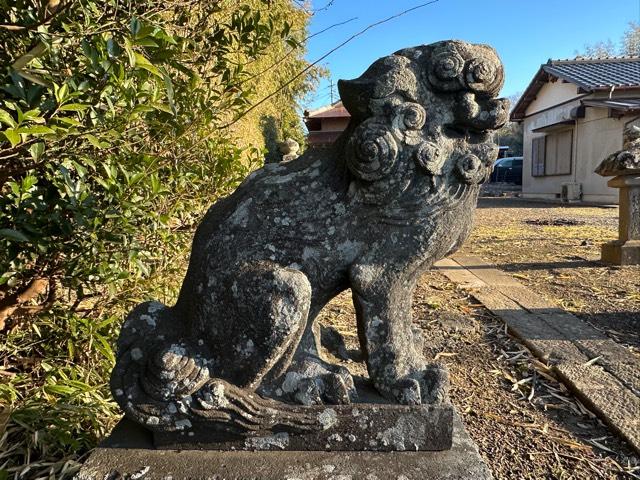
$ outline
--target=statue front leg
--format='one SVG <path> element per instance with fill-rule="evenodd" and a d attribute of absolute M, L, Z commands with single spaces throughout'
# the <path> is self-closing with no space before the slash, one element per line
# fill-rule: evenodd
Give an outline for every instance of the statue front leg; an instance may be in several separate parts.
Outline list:
<path fill-rule="evenodd" d="M 448 388 L 448 374 L 442 365 L 426 363 L 422 352 L 423 341 L 421 331 L 412 324 L 411 302 L 415 281 L 399 269 L 391 270 L 378 265 L 369 264 L 353 266 L 350 272 L 353 296 L 362 346 L 365 350 L 369 375 L 378 391 L 386 397 L 403 404 L 439 403 L 446 400 Z"/>

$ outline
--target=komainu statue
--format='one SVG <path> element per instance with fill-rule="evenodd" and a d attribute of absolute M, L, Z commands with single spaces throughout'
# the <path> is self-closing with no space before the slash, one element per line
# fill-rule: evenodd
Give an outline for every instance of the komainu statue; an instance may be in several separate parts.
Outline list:
<path fill-rule="evenodd" d="M 390 403 L 411 406 L 434 406 L 447 402 L 448 375 L 442 366 L 426 363 L 422 351 L 423 339 L 412 323 L 411 300 L 416 281 L 434 262 L 457 250 L 469 234 L 480 186 L 489 176 L 498 151 L 490 133 L 504 124 L 508 116 L 508 101 L 495 98 L 503 85 L 503 67 L 493 48 L 451 40 L 402 50 L 374 62 L 359 79 L 338 82 L 342 102 L 352 117 L 347 129 L 331 148 L 312 148 L 293 161 L 266 165 L 253 173 L 232 194 L 212 205 L 195 234 L 188 271 L 176 304 L 170 307 L 153 301 L 139 305 L 127 316 L 118 343 L 117 363 L 111 381 L 114 397 L 130 418 L 155 431 L 188 433 L 202 420 L 216 431 L 248 437 L 258 432 L 305 432 L 335 423 L 333 406 L 357 402 L 354 380 L 347 370 L 321 358 L 316 317 L 325 304 L 346 288 L 352 288 L 359 339 L 372 386 Z"/>

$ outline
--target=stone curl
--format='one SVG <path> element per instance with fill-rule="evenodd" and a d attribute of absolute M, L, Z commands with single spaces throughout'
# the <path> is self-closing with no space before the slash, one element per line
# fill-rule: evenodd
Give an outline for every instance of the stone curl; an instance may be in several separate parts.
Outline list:
<path fill-rule="evenodd" d="M 371 119 L 359 125 L 350 139 L 347 146 L 347 166 L 356 177 L 366 181 L 378 180 L 390 173 L 396 163 L 398 156 L 398 145 L 390 129 L 386 124 L 375 119 Z"/>
<path fill-rule="evenodd" d="M 420 144 L 416 150 L 415 156 L 417 163 L 431 175 L 441 175 L 445 157 L 443 154 L 442 149 L 438 144 L 430 141 L 425 141 Z"/>
<path fill-rule="evenodd" d="M 465 183 L 470 184 L 478 184 L 484 181 L 487 173 L 487 169 L 485 165 L 479 157 L 471 153 L 459 157 L 456 163 L 456 172 Z"/>
<path fill-rule="evenodd" d="M 461 55 L 451 46 L 447 45 L 443 49 L 437 50 L 433 53 L 428 77 L 431 84 L 439 90 L 448 91 L 456 91 L 462 88 L 461 76 L 465 66 L 465 62 Z"/>
<path fill-rule="evenodd" d="M 477 93 L 497 94 L 501 88 L 504 78 L 503 72 L 501 67 L 488 59 L 482 58 L 475 58 L 469 62 L 466 68 L 466 82 L 469 88 Z"/>
<path fill-rule="evenodd" d="M 395 110 L 396 116 L 400 121 L 399 127 L 410 130 L 420 130 L 425 124 L 427 118 L 427 114 L 425 108 L 419 104 L 412 102 L 406 102 L 397 106 Z"/>

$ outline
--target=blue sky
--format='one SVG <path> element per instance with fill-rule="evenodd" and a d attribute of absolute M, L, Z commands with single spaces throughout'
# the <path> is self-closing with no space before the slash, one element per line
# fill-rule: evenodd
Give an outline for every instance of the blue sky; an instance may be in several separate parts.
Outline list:
<path fill-rule="evenodd" d="M 640 15 L 640 0 L 439 0 L 438 2 L 415 11 L 370 30 L 331 55 L 321 63 L 330 69 L 332 80 L 357 77 L 376 59 L 402 48 L 453 38 L 479 43 L 488 43 L 496 48 L 505 65 L 507 81 L 501 95 L 508 96 L 523 91 L 541 64 L 552 58 L 573 58 L 585 45 L 609 39 L 617 43 L 631 20 L 638 22 Z M 309 29 L 312 34 L 334 24 L 357 17 L 357 19 L 309 39 L 307 60 L 314 61 L 352 35 L 370 24 L 422 3 L 427 0 L 333 0 L 313 0 L 313 9 L 321 9 L 329 4 L 328 8 L 315 12 Z M 322 81 L 316 96 L 308 106 L 313 108 L 330 103 L 329 81 Z"/>

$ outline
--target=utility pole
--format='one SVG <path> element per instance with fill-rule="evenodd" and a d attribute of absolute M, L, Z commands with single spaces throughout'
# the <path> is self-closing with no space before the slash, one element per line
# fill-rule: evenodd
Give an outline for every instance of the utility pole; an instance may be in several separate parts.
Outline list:
<path fill-rule="evenodd" d="M 333 81 L 331 77 L 330 82 L 330 92 L 331 104 L 335 103 L 334 102 L 333 84 Z"/>

